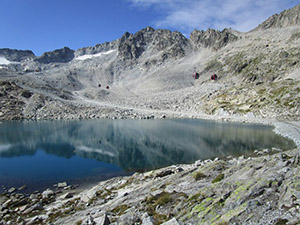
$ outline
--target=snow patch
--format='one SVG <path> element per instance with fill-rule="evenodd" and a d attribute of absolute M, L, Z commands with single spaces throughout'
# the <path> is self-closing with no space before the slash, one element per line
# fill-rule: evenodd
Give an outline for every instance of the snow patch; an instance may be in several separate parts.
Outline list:
<path fill-rule="evenodd" d="M 97 53 L 98 54 L 88 55 L 84 55 L 76 57 L 75 60 L 84 60 L 93 58 L 98 57 L 105 55 L 111 54 L 112 53 L 116 51 L 117 50 L 109 50 L 109 51 Z"/>
<path fill-rule="evenodd" d="M 0 57 L 0 64 L 5 65 L 6 65 L 13 63 L 5 58 L 6 57 L 0 56 Z"/>

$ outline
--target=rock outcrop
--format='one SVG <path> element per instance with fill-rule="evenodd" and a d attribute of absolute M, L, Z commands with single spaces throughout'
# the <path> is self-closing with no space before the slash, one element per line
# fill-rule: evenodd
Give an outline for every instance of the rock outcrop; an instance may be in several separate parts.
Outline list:
<path fill-rule="evenodd" d="M 223 47 L 227 45 L 228 43 L 236 41 L 238 38 L 233 32 L 231 29 L 225 29 L 222 31 L 220 31 L 212 29 L 208 29 L 207 31 L 200 30 L 195 30 L 191 33 L 190 38 L 191 41 L 196 48 L 200 48 L 202 47 L 207 48 L 211 48 L 215 50 L 218 50 Z"/>
<path fill-rule="evenodd" d="M 45 64 L 54 63 L 63 63 L 70 62 L 74 57 L 74 51 L 67 47 L 64 47 L 64 48 L 44 53 L 42 56 L 36 58 L 35 61 Z"/>
<path fill-rule="evenodd" d="M 119 52 L 119 58 L 124 61 L 125 60 L 135 60 L 139 58 L 146 50 L 160 52 L 164 51 L 165 57 L 175 57 L 179 56 L 179 57 L 184 55 L 184 49 L 188 44 L 188 40 L 179 32 L 172 32 L 168 30 L 155 30 L 150 27 L 141 30 L 134 34 L 131 34 L 127 32 L 121 37 L 118 48 Z"/>
<path fill-rule="evenodd" d="M 19 50 L 6 48 L 2 48 L 1 50 L 0 48 L 0 56 L 2 56 L 6 58 L 7 60 L 15 62 L 20 62 L 27 59 L 33 59 L 35 56 L 33 52 L 29 50 Z"/>

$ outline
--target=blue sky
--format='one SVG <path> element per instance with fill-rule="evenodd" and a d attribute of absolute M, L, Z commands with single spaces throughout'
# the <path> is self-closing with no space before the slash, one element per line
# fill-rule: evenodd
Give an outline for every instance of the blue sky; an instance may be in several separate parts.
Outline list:
<path fill-rule="evenodd" d="M 0 27 L 1 31 L 0 40 L 0 48 L 27 49 L 33 50 L 36 55 L 40 55 L 46 51 L 50 51 L 67 46 L 75 50 L 81 47 L 92 46 L 96 44 L 114 40 L 118 38 L 127 31 L 133 33 L 147 26 L 151 26 L 156 29 L 168 29 L 180 31 L 187 36 L 195 29 L 204 30 L 208 28 L 213 28 L 221 30 L 228 27 L 241 31 L 248 31 L 254 28 L 270 16 L 292 7 L 300 3 L 299 0 L 0 0 Z"/>

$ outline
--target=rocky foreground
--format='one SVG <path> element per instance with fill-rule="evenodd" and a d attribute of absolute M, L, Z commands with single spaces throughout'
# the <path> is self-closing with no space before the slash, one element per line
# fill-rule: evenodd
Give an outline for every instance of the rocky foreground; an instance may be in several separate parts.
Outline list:
<path fill-rule="evenodd" d="M 190 165 L 178 165 L 143 173 L 137 173 L 129 177 L 120 177 L 102 182 L 90 189 L 77 193 L 71 190 L 67 190 L 61 193 L 49 189 L 41 193 L 37 193 L 26 196 L 22 194 L 3 194 L 0 198 L 0 224 L 111 224 L 141 224 L 145 225 L 158 224 L 288 224 L 300 224 L 300 173 L 299 148 L 283 152 L 279 149 L 266 149 L 262 151 L 255 151 L 256 155 L 248 158 L 244 157 L 198 161 Z"/>

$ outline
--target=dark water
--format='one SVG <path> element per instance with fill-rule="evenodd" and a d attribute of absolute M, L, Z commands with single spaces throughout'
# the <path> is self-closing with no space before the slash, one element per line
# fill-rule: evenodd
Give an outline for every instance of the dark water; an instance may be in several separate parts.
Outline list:
<path fill-rule="evenodd" d="M 64 181 L 71 183 L 90 183 L 122 175 L 126 175 L 136 171 L 143 171 L 175 164 L 186 163 L 191 163 L 198 159 L 221 158 L 229 155 L 236 156 L 245 154 L 249 155 L 256 149 L 276 147 L 284 149 L 290 149 L 295 147 L 293 142 L 279 136 L 272 132 L 272 127 L 260 125 L 248 125 L 236 123 L 222 123 L 199 120 L 186 120 L 109 120 L 34 122 L 10 122 L 0 123 L 0 187 L 18 187 L 26 183 L 28 190 L 37 189 L 44 189 L 56 183 Z"/>

